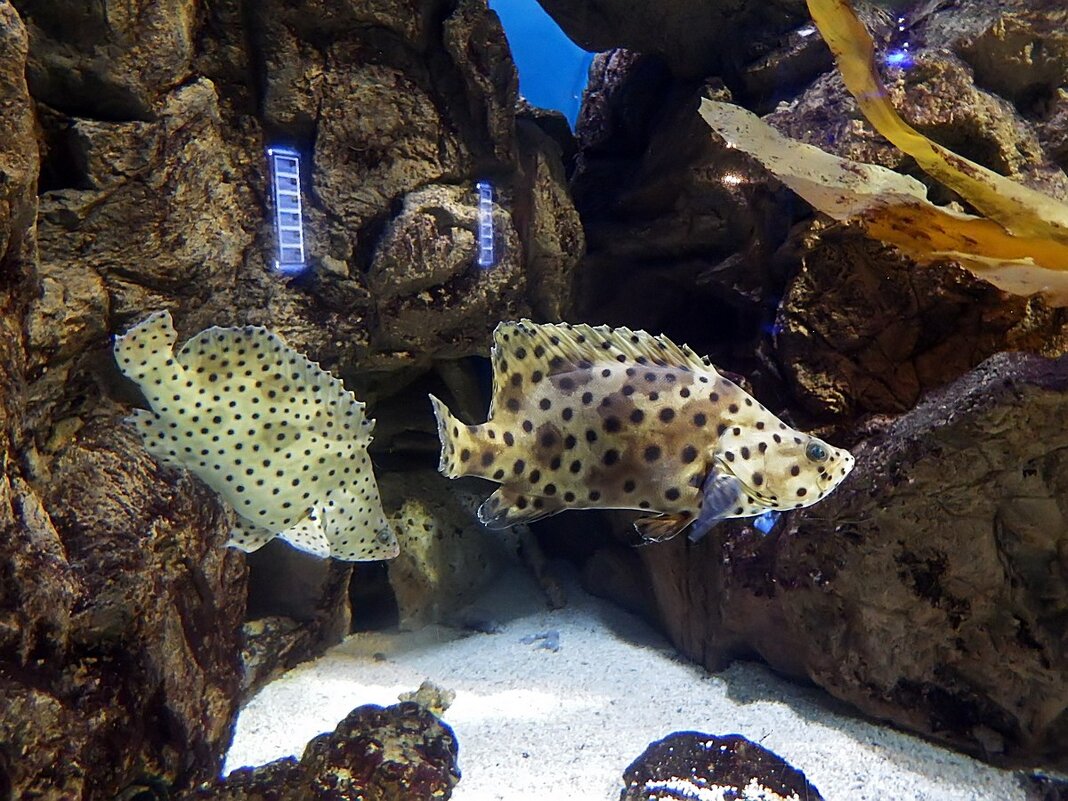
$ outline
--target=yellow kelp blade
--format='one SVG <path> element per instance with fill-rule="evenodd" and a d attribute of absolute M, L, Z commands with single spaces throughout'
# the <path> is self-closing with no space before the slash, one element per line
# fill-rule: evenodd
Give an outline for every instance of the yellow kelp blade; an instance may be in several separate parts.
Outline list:
<path fill-rule="evenodd" d="M 778 179 L 820 211 L 840 221 L 855 221 L 872 237 L 896 246 L 918 263 L 954 260 L 999 288 L 1018 295 L 1043 294 L 1053 305 L 1068 306 L 1068 244 L 1041 237 L 1014 235 L 992 221 L 934 205 L 926 199 L 923 183 L 880 166 L 846 160 L 780 134 L 757 116 L 739 106 L 704 99 L 700 108 L 701 116 L 728 145 L 745 152 L 763 164 Z"/>
<path fill-rule="evenodd" d="M 809 11 L 823 38 L 833 52 L 847 88 L 856 99 L 864 115 L 879 133 L 917 161 L 921 169 L 955 191 L 977 209 L 1010 231 L 1023 236 L 1052 239 L 1068 245 L 1068 206 L 1040 192 L 1028 188 L 963 157 L 931 141 L 906 123 L 893 108 L 876 69 L 873 40 L 847 0 L 807 0 Z"/>

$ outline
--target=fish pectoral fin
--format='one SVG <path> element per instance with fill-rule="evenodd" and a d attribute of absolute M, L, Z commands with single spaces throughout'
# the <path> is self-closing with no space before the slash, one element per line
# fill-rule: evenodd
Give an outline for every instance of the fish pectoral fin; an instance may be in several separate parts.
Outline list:
<path fill-rule="evenodd" d="M 231 532 L 226 545 L 247 552 L 256 551 L 276 536 L 274 532 L 239 518 Z"/>
<path fill-rule="evenodd" d="M 516 490 L 502 485 L 488 497 L 478 508 L 478 519 L 489 529 L 503 529 L 519 523 L 529 523 L 555 514 L 563 510 L 564 503 L 554 498 L 527 496 Z"/>
<path fill-rule="evenodd" d="M 702 487 L 702 504 L 701 509 L 688 536 L 691 542 L 697 542 L 705 536 L 716 523 L 731 516 L 731 512 L 742 503 L 745 497 L 744 488 L 740 480 L 729 474 L 718 473 L 712 469 Z"/>
<path fill-rule="evenodd" d="M 634 526 L 643 539 L 649 542 L 663 542 L 677 535 L 693 521 L 691 516 L 663 514 L 641 517 L 634 521 Z"/>
<path fill-rule="evenodd" d="M 324 530 L 320 520 L 313 511 L 289 528 L 279 532 L 277 536 L 284 540 L 297 549 L 325 559 L 330 556 L 331 552 L 330 542 Z"/>

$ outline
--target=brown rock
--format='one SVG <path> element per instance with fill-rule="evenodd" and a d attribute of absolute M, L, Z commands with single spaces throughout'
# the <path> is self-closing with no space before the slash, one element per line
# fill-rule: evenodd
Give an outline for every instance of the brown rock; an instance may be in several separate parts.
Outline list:
<path fill-rule="evenodd" d="M 113 120 L 145 120 L 153 118 L 159 98 L 188 78 L 195 40 L 199 3 L 194 0 L 140 0 L 119 6 L 48 0 L 21 0 L 14 4 L 30 29 L 32 47 L 27 71 L 35 98 L 68 113 Z"/>
<path fill-rule="evenodd" d="M 697 78 L 712 74 L 723 74 L 762 55 L 775 46 L 780 35 L 804 23 L 808 19 L 803 3 L 790 0 L 773 4 L 673 0 L 669 2 L 651 2 L 641 0 L 538 0 L 570 38 L 589 51 L 604 51 L 620 47 L 661 57 L 682 78 Z"/>
<path fill-rule="evenodd" d="M 320 735 L 309 743 L 300 761 L 289 757 L 257 768 L 242 768 L 229 775 L 177 796 L 177 800 L 210 799 L 217 801 L 269 798 L 281 801 L 426 801 L 450 798 L 460 774 L 457 764 L 457 744 L 452 730 L 432 713 L 413 702 L 404 702 L 387 708 L 370 705 L 354 709 L 332 733 Z"/>
<path fill-rule="evenodd" d="M 496 264 L 485 270 L 477 265 L 477 200 L 473 187 L 429 186 L 409 194 L 403 209 L 384 234 L 371 267 L 369 281 L 378 298 L 379 323 L 376 350 L 406 352 L 410 359 L 426 360 L 431 355 L 459 357 L 475 351 L 489 336 L 497 321 L 496 314 L 509 318 L 528 314 L 527 289 L 518 237 L 509 217 L 498 204 L 494 211 Z"/>
<path fill-rule="evenodd" d="M 956 266 L 918 266 L 856 230 L 816 224 L 802 239 L 802 267 L 788 287 L 777 319 L 776 354 L 792 384 L 794 396 L 811 414 L 842 419 L 866 412 L 901 412 L 913 407 L 925 393 L 955 379 L 992 354 L 1006 349 L 1024 349 L 1056 356 L 1068 349 L 1068 314 L 1035 301 L 1009 297 Z"/>
<path fill-rule="evenodd" d="M 1062 620 L 1068 609 L 1068 569 L 1063 544 L 1068 533 L 1068 435 L 1062 423 L 1068 407 L 1068 357 L 1052 360 L 1021 354 L 1000 354 L 895 420 L 857 449 L 858 464 L 849 479 L 822 503 L 786 518 L 778 533 L 766 538 L 742 525 L 723 527 L 705 546 L 689 548 L 682 538 L 642 550 L 672 640 L 686 653 L 714 669 L 735 656 L 758 654 L 778 670 L 810 679 L 861 710 L 982 757 L 1011 765 L 1067 765 L 1068 665 Z"/>
<path fill-rule="evenodd" d="M 806 779 L 804 774 L 767 749 L 739 735 L 720 736 L 695 732 L 675 732 L 651 744 L 624 772 L 625 787 L 618 801 L 652 801 L 702 797 L 716 793 L 725 798 L 760 798 L 766 801 L 788 801 L 793 798 L 808 801 L 822 801 L 822 795 Z"/>

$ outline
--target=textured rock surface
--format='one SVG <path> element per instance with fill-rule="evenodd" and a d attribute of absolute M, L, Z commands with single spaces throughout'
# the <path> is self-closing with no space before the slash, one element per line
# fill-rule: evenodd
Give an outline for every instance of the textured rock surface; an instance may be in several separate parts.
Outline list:
<path fill-rule="evenodd" d="M 418 471 L 411 473 L 386 475 L 380 482 L 383 501 L 401 544 L 401 555 L 388 564 L 389 579 L 398 607 L 400 627 L 409 629 L 432 623 L 455 621 L 455 613 L 473 600 L 474 595 L 499 573 L 508 560 L 516 560 L 516 536 L 509 532 L 489 531 L 478 522 L 475 511 L 482 498 L 477 488 L 455 486 L 435 471 Z"/>
<path fill-rule="evenodd" d="M 798 0 L 780 0 L 765 4 L 748 4 L 740 2 L 702 2 L 698 0 L 675 0 L 651 3 L 640 0 L 538 0 L 569 36 L 587 50 L 602 51 L 621 46 L 661 57 L 680 77 L 689 78 L 728 73 L 739 64 L 754 61 L 776 46 L 781 35 L 808 20 L 804 4 Z"/>
<path fill-rule="evenodd" d="M 288 757 L 261 767 L 240 769 L 227 776 L 178 796 L 178 800 L 211 799 L 218 801 L 269 798 L 279 801 L 297 801 L 337 799 L 345 801 L 417 801 L 450 798 L 460 775 L 457 765 L 457 743 L 451 729 L 415 702 L 404 702 L 387 708 L 368 705 L 353 710 L 332 733 L 320 735 L 309 743 L 300 761 Z"/>
<path fill-rule="evenodd" d="M 687 798 L 757 798 L 775 801 L 797 798 L 807 801 L 822 801 L 822 796 L 806 779 L 804 774 L 773 753 L 739 735 L 719 736 L 694 732 L 675 732 L 652 744 L 623 772 L 625 787 L 620 796 L 620 801 L 651 801 Z"/>
<path fill-rule="evenodd" d="M 295 564 L 291 554 L 265 553 L 247 563 L 221 546 L 230 522 L 210 492 L 183 472 L 159 469 L 120 420 L 139 400 L 110 363 L 110 336 L 153 309 L 171 308 L 183 339 L 209 325 L 265 324 L 349 380 L 377 367 L 390 395 L 435 361 L 483 352 L 496 319 L 541 310 L 559 314 L 569 303 L 570 275 L 582 251 L 581 227 L 569 202 L 559 153 L 535 137 L 518 137 L 515 124 L 516 75 L 496 18 L 479 2 L 284 3 L 192 2 L 97 4 L 21 1 L 0 7 L 0 460 L 5 468 L 0 490 L 0 567 L 8 578 L 0 589 L 0 737 L 25 758 L 0 757 L 0 789 L 16 797 L 109 798 L 143 789 L 173 790 L 215 775 L 241 695 L 294 660 L 311 655 L 349 630 L 349 567 Z M 311 270 L 292 279 L 273 273 L 263 149 L 281 140 L 306 154 L 305 206 Z M 381 235 L 388 227 L 403 228 L 408 194 L 434 189 L 448 196 L 459 223 L 425 238 L 419 269 L 441 280 L 403 294 L 390 282 L 371 279 L 397 241 Z M 475 228 L 474 181 L 487 176 L 498 186 L 499 273 L 480 271 L 459 237 Z M 249 624 L 242 680 L 242 626 L 247 592 L 261 625 Z M 423 291 L 438 292 L 438 303 L 420 304 Z"/>
<path fill-rule="evenodd" d="M 70 4 L 36 0 L 20 0 L 14 4 L 30 28 L 32 48 L 27 71 L 35 98 L 67 112 L 114 120 L 151 119 L 160 96 L 187 78 L 193 53 L 199 3 L 194 0 L 136 0 L 130 3 Z"/>
<path fill-rule="evenodd" d="M 706 545 L 689 549 L 681 539 L 643 551 L 663 616 L 675 642 L 688 654 L 713 668 L 736 656 L 758 654 L 779 670 L 808 678 L 861 709 L 988 759 L 1018 764 L 1068 764 L 1068 649 L 1063 622 L 1068 612 L 1068 456 L 1068 435 L 1062 422 L 1068 409 L 1068 358 L 1053 359 L 1002 353 L 874 433 L 855 451 L 859 461 L 848 481 L 819 505 L 789 518 L 767 539 L 745 526 L 725 527 Z"/>

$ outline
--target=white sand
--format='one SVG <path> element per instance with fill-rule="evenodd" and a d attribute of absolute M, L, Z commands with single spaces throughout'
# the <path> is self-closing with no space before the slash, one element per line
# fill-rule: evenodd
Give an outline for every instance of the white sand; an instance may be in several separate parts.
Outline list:
<path fill-rule="evenodd" d="M 428 678 L 457 693 L 444 718 L 457 732 L 462 778 L 453 795 L 456 801 L 618 799 L 625 767 L 653 741 L 680 729 L 724 735 L 736 732 L 764 745 L 803 772 L 827 800 L 1024 801 L 1025 795 L 1014 775 L 884 727 L 857 719 L 824 692 L 799 688 L 753 663 L 739 663 L 714 676 L 678 659 L 664 639 L 639 620 L 570 586 L 568 608 L 548 612 L 531 580 L 519 573 L 507 576 L 477 605 L 502 625 L 498 634 L 467 634 L 436 626 L 413 634 L 355 635 L 314 662 L 300 666 L 262 690 L 241 713 L 225 770 L 265 763 L 287 755 L 300 755 L 308 739 L 332 729 L 352 708 L 369 702 L 387 706 Z M 560 632 L 560 650 L 555 653 L 520 639 L 552 629 Z"/>

